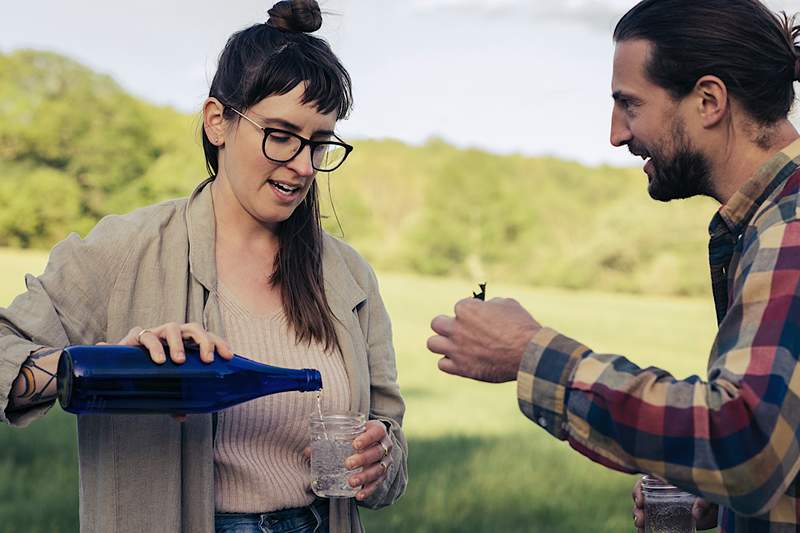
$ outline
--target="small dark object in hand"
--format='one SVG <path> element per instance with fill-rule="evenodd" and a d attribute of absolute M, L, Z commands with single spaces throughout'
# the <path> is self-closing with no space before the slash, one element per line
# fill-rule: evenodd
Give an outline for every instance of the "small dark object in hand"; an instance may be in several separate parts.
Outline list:
<path fill-rule="evenodd" d="M 480 293 L 477 293 L 473 292 L 473 297 L 482 301 L 485 301 L 486 292 L 485 291 L 486 287 L 486 283 L 478 284 L 481 291 Z"/>

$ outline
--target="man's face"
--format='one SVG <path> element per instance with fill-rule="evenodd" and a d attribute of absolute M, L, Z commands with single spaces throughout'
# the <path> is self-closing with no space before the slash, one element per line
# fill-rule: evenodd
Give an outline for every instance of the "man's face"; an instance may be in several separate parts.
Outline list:
<path fill-rule="evenodd" d="M 611 142 L 616 147 L 627 145 L 631 153 L 647 160 L 643 168 L 649 179 L 648 191 L 653 199 L 664 201 L 711 194 L 710 167 L 707 157 L 695 148 L 687 129 L 683 115 L 686 111 L 681 101 L 677 101 L 664 89 L 648 80 L 646 74 L 646 67 L 652 45 L 646 40 L 630 40 L 618 42 L 615 53 L 612 84 L 614 107 L 612 115 Z"/>

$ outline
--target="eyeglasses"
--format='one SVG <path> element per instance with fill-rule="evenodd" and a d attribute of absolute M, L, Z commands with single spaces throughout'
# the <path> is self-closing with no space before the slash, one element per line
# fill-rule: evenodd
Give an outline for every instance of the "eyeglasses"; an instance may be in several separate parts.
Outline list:
<path fill-rule="evenodd" d="M 337 141 L 316 141 L 308 139 L 289 131 L 273 128 L 263 127 L 239 111 L 228 106 L 235 113 L 263 131 L 262 151 L 265 157 L 271 161 L 278 163 L 287 163 L 294 159 L 303 149 L 306 145 L 310 146 L 312 167 L 317 171 L 330 172 L 339 168 L 353 149 L 353 146 L 343 142 L 339 137 L 333 134 Z"/>

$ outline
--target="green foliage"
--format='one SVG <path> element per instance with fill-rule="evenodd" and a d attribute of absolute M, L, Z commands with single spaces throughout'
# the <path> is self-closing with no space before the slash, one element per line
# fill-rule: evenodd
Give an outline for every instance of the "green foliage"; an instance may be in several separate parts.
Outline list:
<path fill-rule="evenodd" d="M 388 140 L 357 142 L 352 158 L 335 174 L 318 176 L 325 229 L 343 236 L 380 269 L 581 289 L 693 295 L 707 292 L 706 226 L 714 207 L 704 199 L 659 206 L 647 196 L 645 179 L 640 170 L 585 166 L 557 159 L 504 156 L 455 148 L 435 138 L 419 147 Z M 128 95 L 110 79 L 56 54 L 31 51 L 0 54 L 0 246 L 48 248 L 71 231 L 86 232 L 102 216 L 185 195 L 206 175 L 199 138 L 200 118 L 148 104 Z"/>

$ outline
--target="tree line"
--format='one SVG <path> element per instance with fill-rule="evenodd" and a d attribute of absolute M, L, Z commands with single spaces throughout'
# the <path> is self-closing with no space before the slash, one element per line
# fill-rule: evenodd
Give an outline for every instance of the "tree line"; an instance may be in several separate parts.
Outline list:
<path fill-rule="evenodd" d="M 501 156 L 474 149 L 460 149 L 434 138 L 420 147 L 389 140 L 355 141 L 355 151 L 341 170 L 319 177 L 325 229 L 351 242 L 378 268 L 441 276 L 459 276 L 487 282 L 514 282 L 581 289 L 692 295 L 708 292 L 707 225 L 715 206 L 707 199 L 659 204 L 647 197 L 645 175 L 637 168 L 592 167 L 548 157 Z M 124 212 L 162 200 L 187 195 L 206 174 L 199 137 L 200 117 L 147 103 L 127 93 L 110 78 L 55 53 L 25 50 L 0 55 L 0 246 L 47 249 L 72 230 L 84 235 L 103 215 Z"/>

